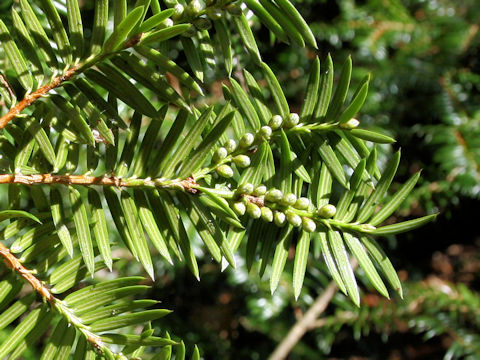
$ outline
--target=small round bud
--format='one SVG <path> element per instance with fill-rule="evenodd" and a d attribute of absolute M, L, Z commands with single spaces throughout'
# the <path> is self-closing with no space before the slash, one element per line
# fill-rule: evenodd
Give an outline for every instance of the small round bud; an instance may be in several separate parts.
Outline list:
<path fill-rule="evenodd" d="M 258 196 L 266 195 L 265 194 L 267 190 L 267 189 L 265 185 L 260 185 L 256 187 L 253 193 L 253 195 Z"/>
<path fill-rule="evenodd" d="M 298 124 L 300 119 L 298 114 L 296 113 L 291 113 L 285 120 L 283 126 L 286 128 L 291 128 L 297 125 Z"/>
<path fill-rule="evenodd" d="M 284 206 L 290 206 L 295 204 L 297 200 L 297 198 L 295 194 L 291 193 L 287 194 L 285 194 L 280 201 L 280 204 Z"/>
<path fill-rule="evenodd" d="M 237 146 L 237 142 L 233 139 L 229 139 L 224 143 L 224 147 L 225 147 L 228 153 L 230 153 L 236 150 Z"/>
<path fill-rule="evenodd" d="M 286 215 L 282 212 L 278 212 L 277 210 L 274 215 L 274 222 L 277 226 L 281 227 L 285 225 L 286 221 Z"/>
<path fill-rule="evenodd" d="M 307 232 L 314 232 L 316 229 L 316 222 L 311 219 L 307 217 L 303 217 L 302 220 L 302 229 Z"/>
<path fill-rule="evenodd" d="M 221 165 L 216 168 L 217 173 L 222 177 L 226 178 L 230 178 L 233 177 L 234 173 L 232 168 L 230 166 L 226 165 Z"/>
<path fill-rule="evenodd" d="M 261 210 L 261 216 L 264 221 L 268 222 L 272 222 L 273 220 L 273 213 L 271 209 L 267 207 L 262 207 Z"/>
<path fill-rule="evenodd" d="M 181 36 L 187 37 L 191 37 L 195 36 L 196 32 L 196 30 L 194 26 L 190 26 L 189 28 L 182 33 L 181 32 Z"/>
<path fill-rule="evenodd" d="M 320 217 L 325 218 L 332 218 L 336 213 L 336 208 L 334 205 L 330 204 L 326 204 L 317 210 L 317 213 Z"/>
<path fill-rule="evenodd" d="M 175 11 L 173 15 L 172 16 L 173 19 L 177 20 L 181 18 L 185 10 L 185 8 L 182 4 L 178 3 L 174 6 L 174 11 Z"/>
<path fill-rule="evenodd" d="M 251 217 L 255 219 L 259 219 L 261 217 L 262 213 L 259 207 L 256 205 L 252 203 L 248 203 L 247 206 L 247 214 Z"/>
<path fill-rule="evenodd" d="M 245 183 L 247 184 L 243 184 L 237 188 L 236 193 L 240 194 L 244 194 L 249 195 L 253 193 L 254 189 L 254 188 L 253 184 L 249 183 Z"/>
<path fill-rule="evenodd" d="M 233 161 L 238 167 L 245 168 L 249 166 L 250 166 L 250 158 L 246 155 L 238 155 L 233 158 Z"/>
<path fill-rule="evenodd" d="M 304 197 L 299 197 L 301 198 L 298 198 L 293 206 L 298 209 L 303 210 L 309 209 L 308 208 L 310 204 L 310 200 L 309 199 Z"/>
<path fill-rule="evenodd" d="M 208 7 L 206 10 L 206 14 L 210 19 L 215 20 L 219 20 L 221 17 L 222 19 L 222 12 L 220 9 L 213 7 Z"/>
<path fill-rule="evenodd" d="M 276 189 L 272 189 L 268 191 L 267 191 L 265 195 L 265 200 L 268 201 L 273 202 L 277 202 L 281 200 L 283 196 L 283 194 L 280 190 Z"/>
<path fill-rule="evenodd" d="M 289 210 L 286 214 L 286 218 L 287 220 L 292 226 L 297 227 L 301 226 L 302 222 L 302 220 L 300 216 L 290 211 Z"/>
<path fill-rule="evenodd" d="M 282 116 L 280 115 L 275 115 L 273 116 L 272 116 L 271 120 L 270 120 L 268 125 L 274 130 L 278 129 L 282 126 L 283 120 Z"/>
<path fill-rule="evenodd" d="M 259 130 L 258 134 L 260 137 L 266 140 L 267 140 L 271 137 L 272 133 L 272 128 L 269 126 L 264 126 Z"/>
<path fill-rule="evenodd" d="M 188 5 L 186 9 L 188 15 L 191 16 L 195 16 L 199 14 L 203 9 L 202 4 L 199 0 L 192 0 Z"/>
<path fill-rule="evenodd" d="M 165 19 L 165 20 L 161 22 L 161 27 L 165 28 L 172 27 L 174 24 L 173 20 L 169 18 Z"/>
<path fill-rule="evenodd" d="M 231 4 L 226 7 L 227 11 L 234 16 L 239 16 L 242 14 L 242 10 L 240 5 L 236 4 Z"/>
<path fill-rule="evenodd" d="M 353 118 L 342 124 L 339 124 L 339 127 L 343 129 L 354 129 L 358 127 L 360 123 L 357 119 Z"/>
<path fill-rule="evenodd" d="M 236 214 L 241 216 L 245 214 L 246 210 L 246 205 L 242 202 L 237 202 L 233 204 L 233 209 Z"/>
<path fill-rule="evenodd" d="M 206 18 L 199 18 L 194 21 L 194 25 L 197 29 L 202 30 L 209 30 L 212 26 L 210 19 Z"/>
<path fill-rule="evenodd" d="M 228 154 L 227 149 L 223 148 L 225 147 L 219 147 L 214 153 L 212 159 L 214 163 L 217 163 L 224 159 L 225 159 Z"/>
<path fill-rule="evenodd" d="M 251 146 L 253 144 L 254 140 L 254 135 L 250 133 L 245 133 L 240 140 L 239 145 L 242 148 L 247 148 Z"/>

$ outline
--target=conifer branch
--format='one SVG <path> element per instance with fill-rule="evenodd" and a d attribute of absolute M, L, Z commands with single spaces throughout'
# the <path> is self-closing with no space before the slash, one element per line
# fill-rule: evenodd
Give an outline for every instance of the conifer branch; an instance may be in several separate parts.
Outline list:
<path fill-rule="evenodd" d="M 31 271 L 25 268 L 22 264 L 10 251 L 10 250 L 1 243 L 0 244 L 0 256 L 3 257 L 5 265 L 10 268 L 16 272 L 31 285 L 33 289 L 49 302 L 52 306 L 55 302 L 55 299 L 47 287 L 38 279 L 33 275 Z"/>
<path fill-rule="evenodd" d="M 37 100 L 42 97 L 47 95 L 50 91 L 63 85 L 62 84 L 91 67 L 100 61 L 117 53 L 116 51 L 112 53 L 100 54 L 91 59 L 88 59 L 82 64 L 75 65 L 68 69 L 61 75 L 54 78 L 53 81 L 40 87 L 31 93 L 25 95 L 25 96 L 17 105 L 12 108 L 4 115 L 0 119 L 0 129 L 4 128 L 11 121 L 19 116 L 25 109 L 33 104 Z M 122 50 L 132 47 L 138 44 L 143 34 L 141 33 L 133 36 L 128 40 L 125 43 Z M 6 85 L 8 85 L 2 74 L 0 80 L 12 94 L 11 87 Z"/>
<path fill-rule="evenodd" d="M 32 271 L 24 267 L 17 257 L 14 256 L 6 246 L 0 243 L 0 255 L 3 259 L 6 266 L 20 275 L 24 280 L 30 284 L 34 291 L 41 295 L 50 305 L 53 308 L 67 320 L 71 324 L 84 335 L 87 340 L 96 350 L 101 351 L 104 349 L 104 344 L 100 337 L 89 330 L 81 321 L 78 317 L 73 314 L 66 304 L 54 296 L 43 282 L 33 275 Z"/>
<path fill-rule="evenodd" d="M 0 174 L 0 184 L 16 184 L 33 185 L 37 184 L 50 185 L 56 184 L 69 185 L 74 185 L 91 186 L 93 185 L 119 187 L 117 188 L 126 187 L 171 188 L 178 187 L 183 189 L 188 192 L 193 193 L 198 192 L 195 188 L 196 184 L 195 180 L 191 177 L 183 180 L 167 180 L 162 178 L 156 179 L 146 178 L 142 179 L 133 177 L 129 178 L 124 178 L 116 176 L 99 176 L 77 175 L 60 175 L 48 173 L 44 174 L 25 175 L 19 174 Z"/>
<path fill-rule="evenodd" d="M 42 86 L 33 92 L 25 96 L 17 105 L 12 108 L 4 115 L 0 119 L 0 129 L 5 127 L 10 121 L 19 116 L 19 115 L 23 110 L 31 105 L 39 98 L 46 95 L 50 91 L 62 85 L 66 81 L 70 80 L 73 76 L 77 74 L 78 70 L 78 66 L 74 66 L 66 71 L 65 73 L 60 76 L 56 77 L 52 82 Z"/>

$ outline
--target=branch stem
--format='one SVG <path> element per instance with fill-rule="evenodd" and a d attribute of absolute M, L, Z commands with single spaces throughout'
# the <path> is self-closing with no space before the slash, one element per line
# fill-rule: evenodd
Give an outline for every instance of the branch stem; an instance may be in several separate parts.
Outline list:
<path fill-rule="evenodd" d="M 41 295 L 50 305 L 51 307 L 55 309 L 71 324 L 85 336 L 92 346 L 100 351 L 104 351 L 104 346 L 103 342 L 99 336 L 89 331 L 65 304 L 65 303 L 54 296 L 52 294 L 46 285 L 36 277 L 35 277 L 31 271 L 24 267 L 20 260 L 13 255 L 7 247 L 0 242 L 0 255 L 3 259 L 6 266 L 20 275 L 24 280 L 30 284 L 34 291 Z"/>
<path fill-rule="evenodd" d="M 0 255 L 3 259 L 6 266 L 10 268 L 16 272 L 26 281 L 32 286 L 32 288 L 44 298 L 52 305 L 56 302 L 54 297 L 46 286 L 38 279 L 33 275 L 31 271 L 25 268 L 22 264 L 10 251 L 7 247 L 0 242 Z"/>
<path fill-rule="evenodd" d="M 304 315 L 291 329 L 274 351 L 269 358 L 269 360 L 282 360 L 286 359 L 288 355 L 293 348 L 300 340 L 304 335 L 308 331 L 314 326 L 320 314 L 324 312 L 333 297 L 337 291 L 337 285 L 332 280 L 323 293 L 318 296 L 312 305 Z"/>
<path fill-rule="evenodd" d="M 56 77 L 51 83 L 44 85 L 33 92 L 25 96 L 17 105 L 12 108 L 4 115 L 0 119 L 0 129 L 4 128 L 9 122 L 15 118 L 26 108 L 35 102 L 39 98 L 46 95 L 49 91 L 56 88 L 62 84 L 67 81 L 77 73 L 79 67 L 75 66 L 66 71 L 65 73 L 60 76 Z"/>

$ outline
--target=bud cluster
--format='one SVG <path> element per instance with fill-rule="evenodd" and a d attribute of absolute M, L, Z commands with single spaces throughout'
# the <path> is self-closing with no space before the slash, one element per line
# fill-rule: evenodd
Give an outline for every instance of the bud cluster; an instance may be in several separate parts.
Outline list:
<path fill-rule="evenodd" d="M 296 113 L 291 113 L 287 116 L 289 117 L 284 118 L 280 115 L 274 115 L 269 122 L 269 127 L 270 125 L 271 129 L 276 130 L 280 128 L 283 128 L 287 129 L 292 128 L 298 125 L 299 124 L 300 118 L 298 114 Z"/>
<path fill-rule="evenodd" d="M 212 164 L 219 164 L 216 168 L 217 173 L 222 177 L 229 178 L 233 176 L 233 171 L 230 166 L 225 164 L 226 162 L 233 161 L 237 167 L 244 168 L 249 167 L 251 163 L 251 160 L 249 156 L 245 154 L 240 154 L 265 141 L 269 141 L 272 136 L 274 131 L 280 128 L 291 128 L 299 124 L 300 116 L 296 113 L 292 113 L 285 119 L 279 115 L 274 115 L 269 122 L 269 125 L 263 126 L 254 134 L 247 132 L 239 139 L 238 143 L 232 139 L 227 140 L 223 146 L 217 149 L 214 153 L 212 159 Z M 286 198 L 282 206 L 289 206 L 294 204 L 289 202 Z M 308 199 L 303 198 L 303 202 Z M 278 200 L 271 200 L 274 202 Z"/>
<path fill-rule="evenodd" d="M 307 232 L 314 232 L 317 227 L 317 222 L 321 219 L 331 218 L 335 215 L 336 209 L 333 205 L 327 204 L 316 210 L 308 198 L 302 197 L 297 198 L 296 194 L 290 193 L 285 194 L 276 188 L 269 189 L 264 185 L 255 186 L 249 183 L 240 185 L 235 192 L 235 199 L 232 208 L 238 215 L 242 215 L 246 214 L 254 219 L 261 219 L 267 222 L 272 222 L 282 228 L 287 222 L 294 227 L 298 227 Z"/>
<path fill-rule="evenodd" d="M 174 8 L 175 12 L 172 17 L 175 21 L 190 22 L 194 25 L 183 33 L 182 36 L 191 37 L 195 35 L 197 31 L 208 30 L 212 27 L 212 21 L 218 20 L 222 18 L 226 12 L 234 16 L 239 16 L 243 13 L 241 6 L 237 3 L 229 1 L 219 0 L 205 0 L 205 6 L 201 0 L 192 0 L 185 6 L 176 0 L 165 0 L 166 5 L 170 8 Z"/>
<path fill-rule="evenodd" d="M 215 167 L 217 172 L 221 177 L 229 178 L 233 176 L 233 169 L 228 165 L 224 163 L 228 161 L 232 161 L 237 167 L 244 168 L 249 167 L 251 163 L 250 156 L 243 154 L 232 154 L 236 152 L 238 148 L 242 149 L 242 139 L 238 145 L 234 139 L 228 139 L 223 145 L 223 146 L 216 149 L 212 157 L 212 161 L 213 165 L 219 164 Z M 244 139 L 245 136 L 241 138 Z"/>

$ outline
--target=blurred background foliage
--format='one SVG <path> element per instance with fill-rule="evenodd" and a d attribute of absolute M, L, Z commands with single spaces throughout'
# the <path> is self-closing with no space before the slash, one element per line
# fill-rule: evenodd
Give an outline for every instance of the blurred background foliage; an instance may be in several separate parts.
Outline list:
<path fill-rule="evenodd" d="M 302 0 L 295 3 L 316 34 L 321 60 L 330 52 L 335 63 L 340 64 L 351 54 L 354 62 L 353 84 L 358 83 L 365 74 L 372 74 L 368 98 L 358 119 L 363 123 L 387 132 L 398 140 L 394 147 L 384 147 L 380 153 L 383 158 L 398 148 L 402 148 L 402 161 L 397 180 L 399 184 L 419 169 L 423 169 L 420 183 L 397 215 L 403 219 L 434 211 L 442 212 L 437 222 L 403 236 L 388 239 L 387 251 L 404 280 L 405 299 L 383 300 L 365 284 L 361 309 L 357 309 L 342 294 L 337 294 L 325 314 L 295 348 L 288 359 L 480 359 L 480 314 L 479 310 L 480 236 L 474 225 L 478 219 L 480 188 L 480 5 L 477 0 L 456 1 L 452 0 Z M 201 282 L 197 283 L 186 269 L 165 267 L 165 274 L 154 290 L 176 314 L 169 324 L 173 332 L 201 345 L 205 359 L 265 359 L 331 280 L 325 275 L 323 261 L 312 259 L 299 302 L 294 301 L 288 270 L 284 273 L 283 285 L 271 296 L 267 283 L 257 277 L 255 269 L 247 273 L 244 266 L 222 272 L 205 258 Z M 294 111 L 300 109 L 313 53 L 308 50 L 276 43 L 265 29 L 256 25 L 252 16 L 252 27 L 260 40 L 262 54 L 282 83 Z M 211 90 L 213 94 L 223 79 L 221 73 L 212 76 Z"/>
<path fill-rule="evenodd" d="M 363 123 L 387 133 L 398 140 L 393 147 L 381 147 L 380 158 L 385 158 L 394 150 L 401 147 L 403 155 L 397 179 L 400 184 L 421 167 L 423 171 L 419 184 L 396 215 L 405 218 L 441 211 L 436 222 L 411 233 L 386 239 L 385 248 L 404 281 L 405 298 L 382 299 L 364 280 L 361 309 L 357 308 L 341 294 L 336 295 L 327 310 L 291 353 L 289 359 L 480 359 L 480 233 L 474 224 L 478 221 L 480 192 L 480 3 L 476 0 L 305 0 L 294 2 L 313 30 L 319 44 L 318 54 L 322 60 L 330 52 L 335 63 L 340 64 L 351 54 L 354 62 L 352 83 L 356 85 L 367 72 L 372 74 L 368 98 L 358 119 Z M 156 263 L 158 278 L 150 296 L 162 299 L 162 306 L 176 310 L 163 324 L 167 330 L 182 337 L 185 342 L 199 344 L 204 359 L 265 359 L 328 284 L 330 280 L 319 257 L 312 257 L 299 301 L 294 300 L 289 268 L 284 272 L 282 283 L 274 294 L 270 294 L 268 282 L 258 277 L 256 268 L 247 274 L 240 249 L 236 269 L 223 272 L 205 256 L 200 263 L 201 283 L 182 264 L 170 265 L 160 260 Z M 278 77 L 295 112 L 300 109 L 307 80 L 306 75 L 315 54 L 308 50 L 275 42 L 265 28 L 259 26 L 251 15 L 252 25 L 263 57 Z M 225 75 L 223 71 L 210 74 L 210 94 L 217 96 Z M 120 266 L 132 274 L 137 274 L 136 262 L 128 261 L 128 254 L 121 254 Z M 164 50 L 182 66 L 182 53 L 171 47 Z M 242 75 L 240 65 L 249 62 L 247 57 L 236 62 L 236 75 Z M 93 0 L 82 2 L 83 10 L 91 9 L 93 18 Z M 0 1 L 0 11 L 9 8 L 12 0 Z M 37 359 L 34 354 L 26 354 L 25 359 Z M 6 335 L 0 331 L 0 341 Z"/>

